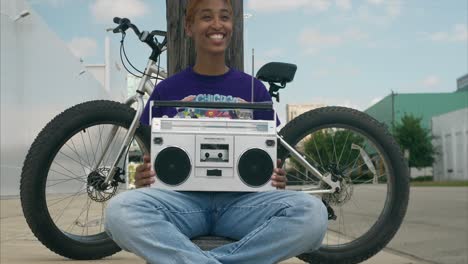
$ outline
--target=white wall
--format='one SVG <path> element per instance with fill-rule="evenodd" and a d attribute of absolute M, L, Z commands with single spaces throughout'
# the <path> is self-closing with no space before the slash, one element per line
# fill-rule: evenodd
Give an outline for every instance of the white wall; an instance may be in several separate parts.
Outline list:
<path fill-rule="evenodd" d="M 433 143 L 436 149 L 435 161 L 433 166 L 434 180 L 441 181 L 464 180 L 468 180 L 468 107 L 460 110 L 437 116 L 432 118 L 432 131 L 434 138 Z"/>
<path fill-rule="evenodd" d="M 419 169 L 415 167 L 411 167 L 410 170 L 410 177 L 414 179 L 414 178 L 426 176 L 433 176 L 433 168 L 431 167 L 424 167 L 420 169 Z"/>
<path fill-rule="evenodd" d="M 84 69 L 78 58 L 74 57 L 67 47 L 67 45 L 52 32 L 34 10 L 23 0 L 1 0 L 1 57 L 1 134 L 1 172 L 0 177 L 1 195 L 17 195 L 19 191 L 19 181 L 22 165 L 26 154 L 32 142 L 41 129 L 56 115 L 71 106 L 84 101 L 111 97 L 93 76 L 87 72 L 80 74 Z M 15 22 L 13 18 L 24 9 L 29 10 L 30 15 Z"/>

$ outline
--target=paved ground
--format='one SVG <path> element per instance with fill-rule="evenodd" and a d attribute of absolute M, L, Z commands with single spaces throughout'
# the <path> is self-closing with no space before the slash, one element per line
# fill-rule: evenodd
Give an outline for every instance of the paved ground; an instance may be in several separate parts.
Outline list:
<path fill-rule="evenodd" d="M 411 190 L 411 199 L 407 216 L 399 232 L 386 249 L 364 263 L 394 264 L 405 263 L 440 263 L 449 264 L 468 263 L 468 215 L 468 187 L 418 187 Z M 143 263 L 145 262 L 129 253 L 122 252 L 104 260 L 94 261 L 70 261 L 52 253 L 36 240 L 26 224 L 17 198 L 1 199 L 0 210 L 1 208 L 0 230 L 1 238 L 0 263 L 65 263 L 69 264 L 80 263 Z M 368 199 L 376 190 L 372 189 L 367 192 L 362 192 L 361 203 L 356 204 L 362 212 L 354 208 L 357 216 L 350 216 L 345 220 L 351 222 L 358 218 L 365 225 L 359 215 L 370 216 L 365 210 L 374 211 L 374 207 L 378 206 L 374 199 Z M 305 263 L 297 259 L 290 259 L 280 264 L 294 264 Z M 328 236 L 328 243 L 333 243 L 333 237 Z M 359 232 L 359 228 L 355 228 L 352 232 Z"/>
<path fill-rule="evenodd" d="M 468 187 L 412 187 L 410 193 L 410 199 L 407 213 L 403 223 L 396 235 L 387 246 L 387 250 L 414 257 L 421 261 L 440 264 L 468 264 Z M 382 208 L 379 202 L 386 191 L 383 185 L 368 185 L 355 187 L 352 202 L 348 202 L 343 208 L 343 212 L 337 211 L 337 215 L 346 215 L 345 221 L 346 225 L 341 224 L 337 221 L 328 226 L 351 235 L 357 235 L 372 224 L 378 212 L 377 208 Z"/>
<path fill-rule="evenodd" d="M 389 247 L 395 250 L 424 259 L 432 263 L 455 264 L 468 264 L 468 187 L 411 187 L 410 201 L 407 215 L 402 226 L 394 239 L 390 242 Z"/>

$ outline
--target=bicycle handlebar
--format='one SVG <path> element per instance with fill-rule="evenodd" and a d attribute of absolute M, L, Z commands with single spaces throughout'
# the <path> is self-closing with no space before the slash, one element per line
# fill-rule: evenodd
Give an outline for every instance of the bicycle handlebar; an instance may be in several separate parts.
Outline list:
<path fill-rule="evenodd" d="M 114 17 L 113 22 L 120 25 L 113 30 L 114 34 L 115 33 L 125 32 L 128 28 L 134 29 L 133 30 L 138 37 L 140 37 L 141 33 L 139 29 L 133 24 L 131 22 L 128 18 L 124 18 Z"/>
<path fill-rule="evenodd" d="M 151 32 L 145 31 L 141 32 L 136 25 L 132 24 L 130 20 L 127 18 L 113 17 L 113 22 L 119 25 L 115 28 L 113 30 L 114 33 L 124 33 L 130 28 L 132 29 L 140 40 L 141 41 L 147 44 L 152 48 L 153 52 L 151 56 L 152 59 L 157 58 L 162 52 L 163 48 L 167 43 L 167 33 L 159 30 L 155 30 Z M 159 42 L 155 36 L 160 36 L 164 37 L 163 43 L 159 43 Z"/>

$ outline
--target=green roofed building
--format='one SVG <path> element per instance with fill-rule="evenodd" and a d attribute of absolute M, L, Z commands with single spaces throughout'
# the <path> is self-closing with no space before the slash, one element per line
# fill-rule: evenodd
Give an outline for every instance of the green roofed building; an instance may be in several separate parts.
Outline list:
<path fill-rule="evenodd" d="M 412 114 L 413 116 L 422 118 L 422 126 L 427 129 L 431 129 L 431 121 L 432 117 L 468 107 L 468 81 L 465 87 L 452 93 L 423 93 L 405 94 L 393 93 L 387 96 L 377 103 L 365 110 L 365 112 L 380 121 L 386 124 L 390 131 L 396 123 L 397 124 L 405 114 Z"/>
<path fill-rule="evenodd" d="M 459 92 L 464 91 L 468 91 L 468 74 L 465 75 L 457 79 L 457 91 Z"/>
<path fill-rule="evenodd" d="M 457 79 L 457 91 L 450 93 L 407 93 L 409 94 L 392 93 L 364 111 L 384 124 L 391 131 L 393 126 L 399 123 L 405 114 L 410 114 L 418 118 L 422 118 L 422 124 L 423 128 L 430 130 L 433 137 L 433 144 L 437 151 L 435 157 L 435 162 L 429 174 L 423 171 L 419 171 L 412 167 L 411 176 L 433 175 L 435 180 L 468 180 L 468 169 L 466 162 L 468 143 L 468 74 Z M 419 175 L 420 172 L 424 174 Z"/>

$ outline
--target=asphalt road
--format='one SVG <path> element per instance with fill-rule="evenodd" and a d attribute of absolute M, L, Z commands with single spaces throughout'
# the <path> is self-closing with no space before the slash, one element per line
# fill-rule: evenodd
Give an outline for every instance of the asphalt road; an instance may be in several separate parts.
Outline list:
<path fill-rule="evenodd" d="M 390 242 L 389 248 L 412 255 L 433 263 L 454 264 L 468 264 L 468 187 L 411 187 L 410 200 L 407 214 L 402 226 L 394 239 Z"/>
<path fill-rule="evenodd" d="M 391 251 L 429 263 L 446 264 L 468 264 L 468 187 L 412 187 L 410 191 L 410 199 L 406 216 L 401 227 L 395 236 L 386 247 Z M 348 236 L 359 236 L 373 224 L 378 213 L 383 206 L 382 198 L 386 191 L 385 186 L 379 185 L 355 186 L 352 200 L 343 207 L 343 211 L 337 210 L 338 220 L 328 226 L 333 229 Z M 344 216 L 344 224 L 340 220 L 340 215 Z"/>
<path fill-rule="evenodd" d="M 383 252 L 366 263 L 419 263 L 464 264 L 468 263 L 468 187 L 411 187 L 410 201 L 407 214 L 399 231 Z M 51 253 L 37 242 L 27 227 L 17 199 L 1 200 L 1 251 L 2 263 L 29 263 L 24 258 L 42 256 L 46 259 L 57 259 L 55 255 Z M 383 205 L 382 200 L 385 193 L 385 186 L 375 185 L 369 185 L 354 188 L 352 198 L 341 210 L 337 209 L 337 215 L 341 215 L 336 221 L 330 224 L 330 228 L 342 233 L 352 236 L 358 236 L 372 224 Z M 347 238 L 334 232 L 325 238 L 324 243 L 332 244 L 345 242 Z M 123 264 L 135 258 L 128 255 L 121 254 L 114 258 L 109 259 L 113 263 L 122 257 Z M 292 259 L 288 263 L 302 263 Z"/>

